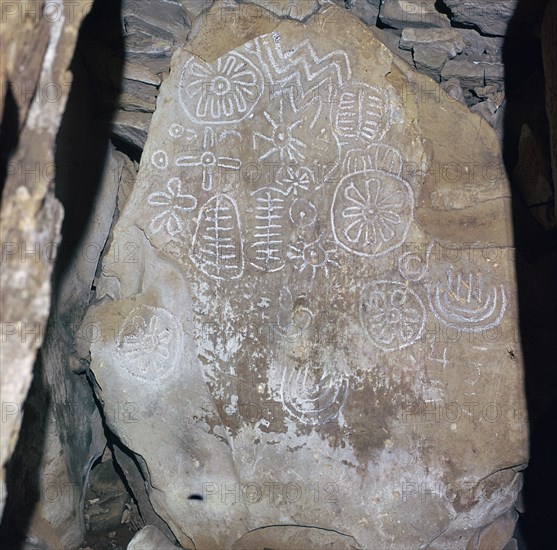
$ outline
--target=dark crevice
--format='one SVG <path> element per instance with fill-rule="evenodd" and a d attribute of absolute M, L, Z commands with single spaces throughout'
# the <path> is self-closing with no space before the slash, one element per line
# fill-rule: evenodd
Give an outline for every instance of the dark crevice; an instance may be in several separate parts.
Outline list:
<path fill-rule="evenodd" d="M 64 524 L 50 526 L 44 518 L 52 514 L 43 512 L 33 516 L 39 505 L 49 508 L 58 506 L 40 491 L 50 487 L 42 476 L 52 468 L 62 476 L 53 481 L 53 489 L 68 491 L 67 485 L 79 487 L 76 492 L 82 497 L 91 465 L 96 455 L 93 446 L 93 429 L 84 419 L 95 409 L 85 380 L 71 371 L 65 354 L 71 350 L 72 339 L 81 311 L 75 310 L 83 307 L 88 296 L 72 296 L 76 306 L 60 301 L 60 292 L 72 261 L 77 257 L 100 189 L 109 146 L 108 131 L 114 105 L 98 116 L 99 105 L 95 98 L 95 83 L 82 64 L 84 38 L 89 34 L 121 36 L 119 0 L 95 0 L 89 13 L 82 22 L 69 69 L 72 74 L 72 83 L 55 141 L 55 175 L 53 182 L 55 196 L 64 206 L 64 218 L 56 263 L 53 269 L 51 307 L 43 348 L 38 353 L 34 368 L 32 385 L 25 401 L 23 419 L 17 445 L 6 470 L 8 493 L 0 531 L 3 549 L 19 550 L 30 535 L 44 538 L 49 547 L 58 548 L 49 538 L 63 536 Z M 11 89 L 8 85 L 5 104 L 6 116 L 2 122 L 2 168 L 5 172 L 9 154 L 17 145 L 17 110 Z M 57 435 L 64 456 L 59 465 L 45 465 L 44 460 L 50 456 L 46 445 Z M 121 78 L 124 59 L 111 59 L 116 77 Z M 82 515 L 82 498 L 76 501 L 75 512 Z M 62 505 L 63 514 L 68 513 Z"/>
<path fill-rule="evenodd" d="M 120 478 L 127 492 L 130 496 L 138 509 L 144 524 L 149 524 L 149 517 L 156 517 L 160 523 L 159 527 L 164 526 L 167 530 L 166 534 L 170 539 L 174 538 L 170 529 L 164 520 L 151 508 L 147 510 L 142 507 L 142 503 L 149 502 L 136 493 L 130 482 L 118 457 L 118 452 L 122 453 L 132 462 L 135 469 L 139 474 L 143 482 L 143 488 L 150 484 L 150 480 L 145 473 L 145 465 L 141 464 L 137 454 L 127 447 L 122 441 L 110 428 L 107 422 L 106 414 L 103 405 L 98 396 L 97 392 L 100 388 L 92 371 L 87 370 L 87 379 L 97 408 L 100 415 L 104 432 L 107 442 L 107 446 L 111 452 L 112 458 L 112 463 L 116 472 Z M 195 497 L 199 495 L 191 495 Z"/>
<path fill-rule="evenodd" d="M 107 425 L 106 418 L 103 407 L 96 394 L 95 389 L 96 381 L 90 370 L 87 373 L 87 380 L 91 389 L 94 401 L 100 416 L 105 436 L 107 440 L 107 445 L 114 457 L 113 447 L 116 445 L 124 452 L 134 459 L 133 453 L 126 448 L 114 434 Z M 127 479 L 121 467 L 113 457 L 113 465 L 129 495 L 133 498 L 136 504 L 137 500 L 132 489 L 129 484 Z"/>
<path fill-rule="evenodd" d="M 385 23 L 378 17 L 376 24 L 376 27 L 380 29 L 389 30 L 394 31 L 400 34 L 401 30 L 394 27 Z"/>
<path fill-rule="evenodd" d="M 1 120 L 0 131 L 0 209 L 2 205 L 3 192 L 7 177 L 10 165 L 9 160 L 12 154 L 17 148 L 19 141 L 19 110 L 13 94 L 12 84 L 9 81 L 4 84 L 6 88 L 3 111 Z"/>
<path fill-rule="evenodd" d="M 516 32 L 510 33 L 504 41 L 503 58 L 505 69 L 505 90 L 507 103 L 504 122 L 503 157 L 512 190 L 512 215 L 516 250 L 515 263 L 518 297 L 519 332 L 524 364 L 525 391 L 530 432 L 529 445 L 530 461 L 524 472 L 521 513 L 515 534 L 521 550 L 534 550 L 554 547 L 557 536 L 557 504 L 554 497 L 557 487 L 557 475 L 555 469 L 555 458 L 557 454 L 557 438 L 552 437 L 557 416 L 557 372 L 554 367 L 557 354 L 557 286 L 557 239 L 555 233 L 545 230 L 532 216 L 521 191 L 513 180 L 513 171 L 518 161 L 519 142 L 522 125 L 527 124 L 540 139 L 549 159 L 549 129 L 545 106 L 545 81 L 539 35 L 542 14 L 539 1 L 519 0 L 513 17 L 509 24 L 509 29 L 522 29 L 522 36 Z"/>
<path fill-rule="evenodd" d="M 452 17 L 452 12 L 448 6 L 447 6 L 443 0 L 436 0 L 434 4 L 436 11 L 447 16 L 450 20 Z"/>
<path fill-rule="evenodd" d="M 98 101 L 101 96 L 100 85 L 87 69 L 85 59 L 92 37 L 110 43 L 114 49 L 98 49 L 98 60 L 99 65 L 110 65 L 112 78 L 122 80 L 124 55 L 121 21 L 121 0 L 95 0 L 92 10 L 83 22 L 73 59 L 70 68 L 74 76 L 72 86 L 56 143 L 56 196 L 64 206 L 65 214 L 62 230 L 62 239 L 56 266 L 56 279 L 62 280 L 84 236 L 95 200 L 99 192 L 108 153 L 110 124 L 114 115 L 118 90 L 104 87 L 102 91 L 106 101 Z"/>
<path fill-rule="evenodd" d="M 132 144 L 112 135 L 111 137 L 111 141 L 114 146 L 116 150 L 121 152 L 125 155 L 131 160 L 137 163 L 140 163 L 143 150 L 137 147 Z"/>
<path fill-rule="evenodd" d="M 52 403 L 51 394 L 45 376 L 41 354 L 39 353 L 34 365 L 32 382 L 22 411 L 16 410 L 16 414 L 24 414 L 16 447 L 6 467 L 6 478 L 7 498 L 0 525 L 0 537 L 1 547 L 16 550 L 22 548 L 26 540 L 33 514 L 40 500 L 41 468 L 41 461 L 43 460 L 47 415 L 43 413 L 51 408 Z M 53 491 L 59 491 L 61 487 L 57 485 L 57 480 L 53 480 Z"/>

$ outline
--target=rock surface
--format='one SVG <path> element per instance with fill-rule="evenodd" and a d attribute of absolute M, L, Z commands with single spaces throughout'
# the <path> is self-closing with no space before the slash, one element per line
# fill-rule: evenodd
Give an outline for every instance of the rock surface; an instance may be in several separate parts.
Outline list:
<path fill-rule="evenodd" d="M 136 534 L 127 546 L 127 550 L 178 550 L 178 547 L 173 544 L 154 526 L 148 525 L 136 533 Z"/>
<path fill-rule="evenodd" d="M 504 75 L 504 63 L 487 61 L 483 62 L 473 60 L 457 59 L 447 61 L 443 67 L 441 73 L 442 78 L 446 80 L 454 78 L 458 78 L 463 86 L 470 88 L 478 87 L 493 83 L 499 83 L 503 81 Z"/>
<path fill-rule="evenodd" d="M 350 0 L 343 4 L 358 18 L 368 25 L 375 26 L 377 22 L 379 12 L 380 0 Z"/>
<path fill-rule="evenodd" d="M 384 24 L 397 29 L 401 29 L 408 26 L 417 27 L 450 27 L 449 20 L 446 15 L 437 11 L 435 7 L 436 0 L 381 0 L 381 4 L 379 14 L 379 20 Z"/>
<path fill-rule="evenodd" d="M 261 6 L 264 10 L 261 15 L 265 18 L 265 14 L 268 11 L 281 18 L 289 18 L 295 20 L 302 21 L 311 15 L 317 12 L 320 6 L 319 0 L 270 0 L 241 0 L 237 3 L 243 3 Z"/>
<path fill-rule="evenodd" d="M 456 22 L 468 24 L 472 24 L 476 27 L 484 34 L 502 36 L 506 34 L 507 28 L 517 6 L 518 0 L 499 0 L 495 1 L 487 0 L 441 0 L 450 9 L 452 18 Z"/>
<path fill-rule="evenodd" d="M 119 111 L 111 123 L 111 132 L 113 136 L 141 150 L 143 150 L 147 136 L 147 134 L 151 120 L 151 116 L 149 113 L 137 112 Z"/>
<path fill-rule="evenodd" d="M 306 550 L 310 549 L 329 550 L 356 550 L 360 548 L 357 542 L 351 537 L 338 533 L 333 530 L 288 525 L 262 528 L 248 533 L 240 539 L 232 546 L 232 550 L 258 550 L 266 548 L 278 548 L 286 550 Z"/>
<path fill-rule="evenodd" d="M 320 547 L 303 529 L 332 530 L 346 542 L 362 548 L 461 548 L 482 536 L 511 537 L 506 521 L 521 484 L 520 469 L 527 457 L 521 366 L 515 331 L 517 320 L 509 192 L 494 131 L 469 110 L 389 52 L 368 29 L 345 11 L 331 5 L 304 24 L 276 19 L 256 6 L 219 2 L 194 23 L 187 45 L 177 49 L 159 95 L 136 184 L 113 231 L 96 287 L 97 299 L 84 321 L 99 328 L 95 341 L 81 343 L 90 353 L 96 393 L 105 410 L 128 400 L 138 404 L 137 423 L 107 416 L 107 423 L 140 464 L 151 504 L 184 547 L 224 548 L 269 529 L 268 548 L 298 539 Z M 125 262 L 116 253 L 125 243 L 132 246 Z"/>
<path fill-rule="evenodd" d="M 29 6 L 18 3 L 4 4 L 0 27 L 2 54 L 0 80 L 2 107 L 2 152 L 0 177 L 2 185 L 2 208 L 0 214 L 0 240 L 2 244 L 2 266 L 0 278 L 2 293 L 0 306 L 2 331 L 0 399 L 6 412 L 2 422 L 0 445 L 0 516 L 7 496 L 4 467 L 14 449 L 21 424 L 23 404 L 30 386 L 36 353 L 43 340 L 50 306 L 51 285 L 50 279 L 60 237 L 63 209 L 54 195 L 53 178 L 55 137 L 62 118 L 72 81 L 68 68 L 75 46 L 79 25 L 91 7 L 91 2 L 80 0 L 73 2 L 56 1 Z"/>
<path fill-rule="evenodd" d="M 413 49 L 417 46 L 422 46 L 427 43 L 433 49 L 444 53 L 446 57 L 454 58 L 457 54 L 461 53 L 464 47 L 464 40 L 461 34 L 455 29 L 418 29 L 410 27 L 403 29 L 399 44 L 401 49 Z"/>
<path fill-rule="evenodd" d="M 140 470 L 137 465 L 137 459 L 128 450 L 124 451 L 120 447 L 114 446 L 114 457 L 116 462 L 124 475 L 134 500 L 137 504 L 139 515 L 143 525 L 150 525 L 157 528 L 166 537 L 174 540 L 172 533 L 169 529 L 167 524 L 156 514 L 149 500 L 146 488 L 145 480 Z M 133 402 L 127 406 L 127 422 L 137 422 L 136 412 L 138 408 L 137 404 Z"/>

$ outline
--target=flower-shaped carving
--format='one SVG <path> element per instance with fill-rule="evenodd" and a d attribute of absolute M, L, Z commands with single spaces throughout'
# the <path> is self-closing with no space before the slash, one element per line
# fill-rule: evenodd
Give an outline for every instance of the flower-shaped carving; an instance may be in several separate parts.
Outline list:
<path fill-rule="evenodd" d="M 404 198 L 400 192 L 390 195 L 383 195 L 381 183 L 378 179 L 370 179 L 365 181 L 360 188 L 353 181 L 344 191 L 344 197 L 352 205 L 343 209 L 342 216 L 348 221 L 348 225 L 343 229 L 343 233 L 349 242 L 355 243 L 362 242 L 366 245 L 375 245 L 380 238 L 386 243 L 395 237 L 395 226 L 401 223 L 401 216 L 395 211 L 402 207 Z"/>
<path fill-rule="evenodd" d="M 175 236 L 183 230 L 183 222 L 182 217 L 184 213 L 189 212 L 195 209 L 197 205 L 197 199 L 193 196 L 182 191 L 182 181 L 176 177 L 171 179 L 167 182 L 166 191 L 160 191 L 151 193 L 148 198 L 148 204 L 159 208 L 163 208 L 163 210 L 153 218 L 150 224 L 150 230 L 156 234 L 164 227 L 170 236 Z"/>
<path fill-rule="evenodd" d="M 361 294 L 360 306 L 361 320 L 372 342 L 381 349 L 388 351 L 404 348 L 412 344 L 420 337 L 423 332 L 425 321 L 425 309 L 418 295 L 412 290 L 399 282 L 377 281 L 366 286 Z"/>
<path fill-rule="evenodd" d="M 184 109 L 193 121 L 217 124 L 237 123 L 248 116 L 263 93 L 263 81 L 261 73 L 253 63 L 242 55 L 236 52 L 232 52 L 218 59 L 212 63 L 208 63 L 192 58 L 187 61 L 182 72 L 180 84 L 180 98 Z"/>
<path fill-rule="evenodd" d="M 378 256 L 400 246 L 406 237 L 412 217 L 413 197 L 409 185 L 399 178 L 390 174 L 370 171 L 350 175 L 344 178 L 335 191 L 332 213 L 332 220 L 336 238 L 343 247 L 359 255 L 368 256 Z"/>
<path fill-rule="evenodd" d="M 167 310 L 143 305 L 133 310 L 124 323 L 118 336 L 116 348 L 120 363 L 132 376 L 145 380 L 154 380 L 166 375 L 175 364 L 181 344 L 181 330 L 176 319 Z"/>
<path fill-rule="evenodd" d="M 294 262 L 297 269 L 301 275 L 307 270 L 309 274 L 311 283 L 313 283 L 317 274 L 321 269 L 327 279 L 329 276 L 329 266 L 341 267 L 335 255 L 338 246 L 333 242 L 323 240 L 323 235 L 320 235 L 317 239 L 311 242 L 307 242 L 300 240 L 296 243 L 289 246 L 288 257 Z"/>
<path fill-rule="evenodd" d="M 283 165 L 278 171 L 277 176 L 277 182 L 284 191 L 286 195 L 292 194 L 297 196 L 302 192 L 310 191 L 314 181 L 313 174 L 310 168 L 294 164 L 290 165 Z"/>
<path fill-rule="evenodd" d="M 128 355 L 137 357 L 144 353 L 152 355 L 152 359 L 156 362 L 162 362 L 169 357 L 168 345 L 170 341 L 170 332 L 160 328 L 160 319 L 156 316 L 152 316 L 147 322 L 142 316 L 135 316 L 127 323 L 133 328 L 133 332 L 128 335 L 124 335 L 121 345 L 122 351 Z"/>

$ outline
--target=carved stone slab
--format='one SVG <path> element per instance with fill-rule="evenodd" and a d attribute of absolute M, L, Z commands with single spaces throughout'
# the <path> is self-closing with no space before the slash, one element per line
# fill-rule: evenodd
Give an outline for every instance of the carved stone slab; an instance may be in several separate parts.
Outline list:
<path fill-rule="evenodd" d="M 97 289 L 99 301 L 85 322 L 99 330 L 89 349 L 104 408 L 130 402 L 137 405 L 135 422 L 109 418 L 109 425 L 143 463 L 153 505 L 184 545 L 191 538 L 198 548 L 222 548 L 261 527 L 283 525 L 328 529 L 364 548 L 463 547 L 478 530 L 508 512 L 520 487 L 520 475 L 511 467 L 526 462 L 520 355 L 514 333 L 517 320 L 508 193 L 495 136 L 481 120 L 393 56 L 364 25 L 340 9 L 330 6 L 304 24 L 278 20 L 255 6 L 217 3 L 174 57 L 170 77 L 164 82 L 147 140 L 136 187 L 116 226 Z"/>

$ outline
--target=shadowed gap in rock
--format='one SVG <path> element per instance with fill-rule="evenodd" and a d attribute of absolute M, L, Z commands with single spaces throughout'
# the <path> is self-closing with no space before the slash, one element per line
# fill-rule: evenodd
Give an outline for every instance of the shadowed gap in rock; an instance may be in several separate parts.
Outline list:
<path fill-rule="evenodd" d="M 516 536 L 522 549 L 553 548 L 557 539 L 557 505 L 555 498 L 557 487 L 557 475 L 555 469 L 555 457 L 557 453 L 557 439 L 552 435 L 557 414 L 557 372 L 554 367 L 557 354 L 557 319 L 555 313 L 557 309 L 557 236 L 543 228 L 533 217 L 513 178 L 513 170 L 518 160 L 519 140 L 523 125 L 528 125 L 547 138 L 540 140 L 549 155 L 549 135 L 544 93 L 545 78 L 541 54 L 540 29 L 545 1 L 520 0 L 509 26 L 510 31 L 505 41 L 503 56 L 505 71 L 505 91 L 507 98 L 504 125 L 503 155 L 512 190 L 513 221 L 516 252 L 516 270 L 519 308 L 520 342 L 524 359 L 525 390 L 530 428 L 530 462 L 524 473 L 523 502 Z"/>

